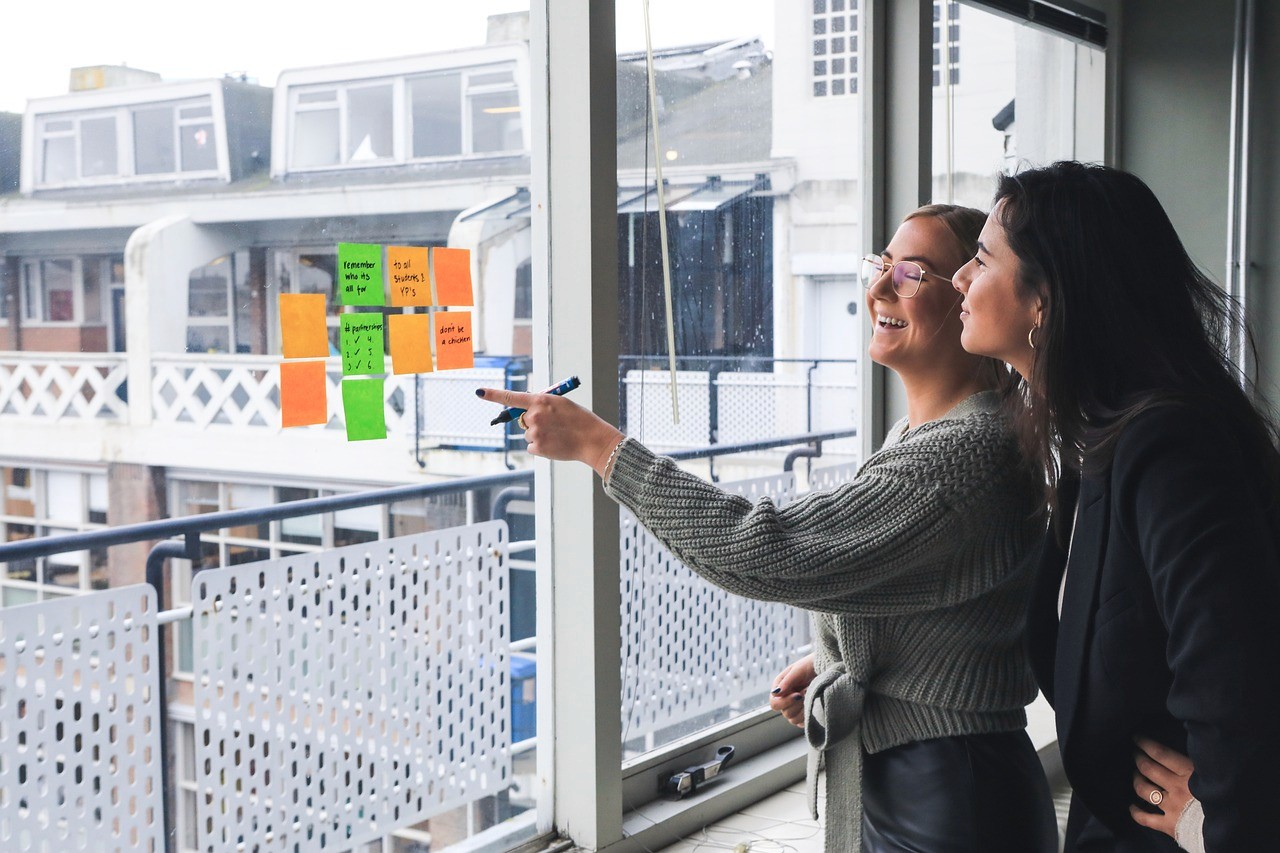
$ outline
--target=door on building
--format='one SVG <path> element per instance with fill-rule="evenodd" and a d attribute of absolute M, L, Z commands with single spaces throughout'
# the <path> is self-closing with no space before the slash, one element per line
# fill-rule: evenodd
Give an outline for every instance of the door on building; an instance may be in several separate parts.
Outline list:
<path fill-rule="evenodd" d="M 126 352 L 125 288 L 113 286 L 110 291 L 111 350 L 113 352 Z"/>

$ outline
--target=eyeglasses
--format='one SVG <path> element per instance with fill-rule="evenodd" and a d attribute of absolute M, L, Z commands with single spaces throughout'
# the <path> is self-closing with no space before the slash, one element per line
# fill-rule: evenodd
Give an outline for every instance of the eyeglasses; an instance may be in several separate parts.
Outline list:
<path fill-rule="evenodd" d="M 917 294 L 921 284 L 927 276 L 951 283 L 952 279 L 932 273 L 927 273 L 919 264 L 909 261 L 901 261 L 890 264 L 885 263 L 879 256 L 869 255 L 862 259 L 860 276 L 863 286 L 869 288 L 884 275 L 886 270 L 891 270 L 891 280 L 895 293 L 902 298 L 911 298 Z"/>

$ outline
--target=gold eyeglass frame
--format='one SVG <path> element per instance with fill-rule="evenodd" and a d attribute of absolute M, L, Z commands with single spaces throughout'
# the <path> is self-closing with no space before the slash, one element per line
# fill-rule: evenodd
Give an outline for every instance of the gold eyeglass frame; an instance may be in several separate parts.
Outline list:
<path fill-rule="evenodd" d="M 877 277 L 869 282 L 863 280 L 863 287 L 868 290 L 880 277 L 889 272 L 894 292 L 901 298 L 912 298 L 918 295 L 921 286 L 927 277 L 932 277 L 953 284 L 953 279 L 949 278 L 927 271 L 918 263 L 905 260 L 887 264 L 877 255 L 867 255 L 862 258 L 862 264 L 873 264 L 879 267 L 880 273 Z M 898 265 L 908 264 L 918 269 L 921 273 L 915 288 L 910 294 L 902 293 L 892 279 L 892 272 Z"/>

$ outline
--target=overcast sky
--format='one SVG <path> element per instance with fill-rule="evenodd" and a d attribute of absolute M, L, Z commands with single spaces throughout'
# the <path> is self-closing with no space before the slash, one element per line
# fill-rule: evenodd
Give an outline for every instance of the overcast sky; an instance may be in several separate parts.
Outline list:
<path fill-rule="evenodd" d="M 213 4 L 190 4 L 168 0 L 32 0 L 5 3 L 6 40 L 0 52 L 0 111 L 23 112 L 27 98 L 65 94 L 71 67 L 119 63 L 161 74 L 165 80 L 197 79 L 244 73 L 270 87 L 281 69 L 438 51 L 484 43 L 487 15 L 529 9 L 528 0 L 427 0 L 413 4 L 398 0 L 362 0 L 344 5 L 359 11 L 327 12 L 337 4 L 306 4 L 276 0 L 222 0 Z M 654 47 L 758 35 L 772 48 L 774 0 L 650 0 Z M 625 51 L 644 48 L 642 0 L 618 0 L 618 48 Z"/>

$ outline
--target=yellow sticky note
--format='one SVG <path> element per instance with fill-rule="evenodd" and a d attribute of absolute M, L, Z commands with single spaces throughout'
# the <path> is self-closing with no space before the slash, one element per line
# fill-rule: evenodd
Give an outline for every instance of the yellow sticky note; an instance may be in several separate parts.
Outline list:
<path fill-rule="evenodd" d="M 430 342 L 432 334 L 428 314 L 393 314 L 388 316 L 389 322 L 389 337 L 393 374 L 404 374 L 432 372 L 432 365 Z"/>
<path fill-rule="evenodd" d="M 391 306 L 431 306 L 432 302 L 429 275 L 429 252 L 428 248 L 412 247 L 388 246 L 386 265 L 390 288 Z"/>
<path fill-rule="evenodd" d="M 434 326 L 436 344 L 437 370 L 444 370 L 470 368 L 474 366 L 474 356 L 472 340 L 472 312 L 438 312 L 432 315 Z"/>
<path fill-rule="evenodd" d="M 469 250 L 461 249 L 435 248 L 432 252 L 432 261 L 438 304 L 442 306 L 474 306 L 472 289 L 470 255 Z"/>
<path fill-rule="evenodd" d="M 324 294 L 303 294 L 291 293 L 279 295 L 279 309 L 282 337 L 282 352 L 285 358 L 323 358 L 329 355 L 329 342 L 326 322 Z"/>
<path fill-rule="evenodd" d="M 280 364 L 280 402 L 283 427 L 288 427 L 328 423 L 327 402 L 326 366 L 324 361 L 286 362 Z"/>

